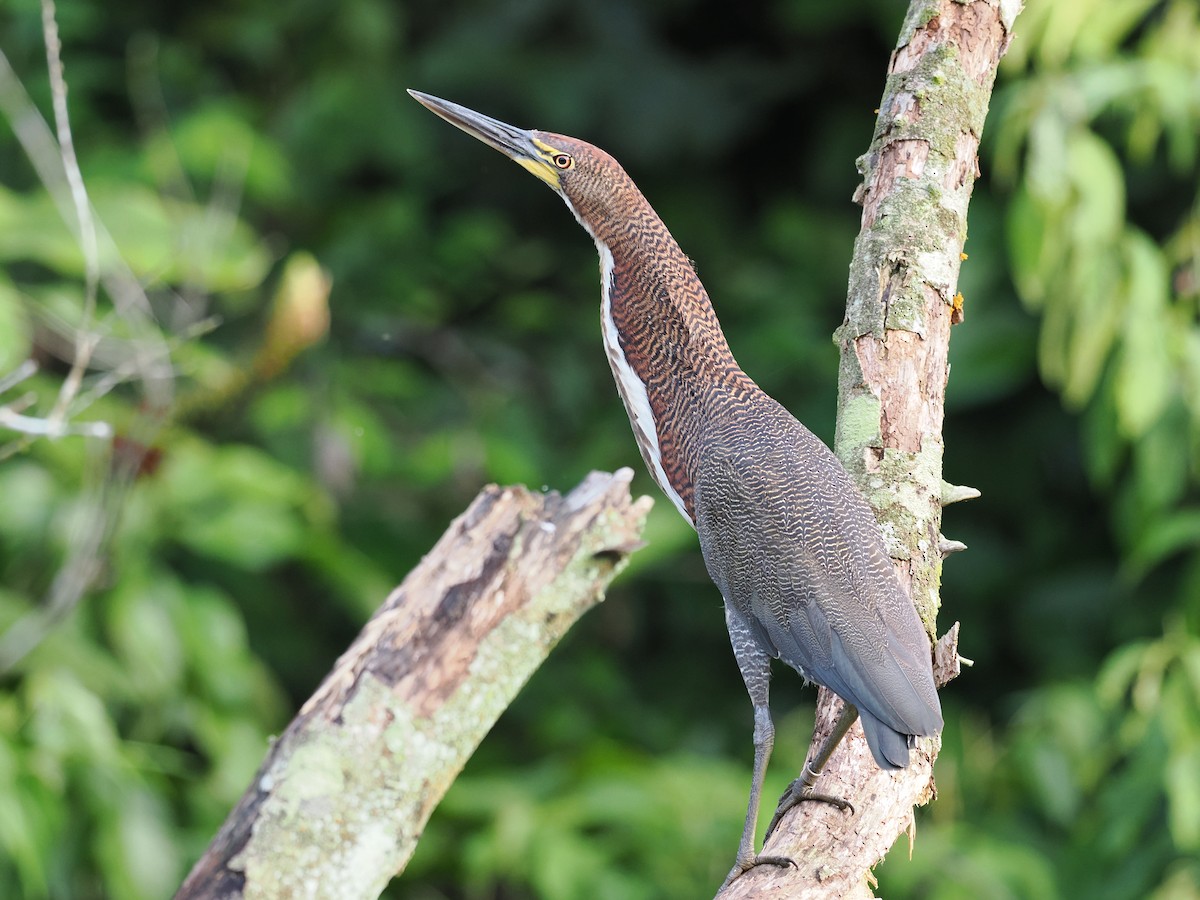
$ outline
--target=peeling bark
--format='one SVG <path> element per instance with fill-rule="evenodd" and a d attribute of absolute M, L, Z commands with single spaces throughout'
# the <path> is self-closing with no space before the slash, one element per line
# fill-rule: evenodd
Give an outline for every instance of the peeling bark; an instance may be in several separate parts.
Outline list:
<path fill-rule="evenodd" d="M 962 302 L 956 287 L 967 229 L 967 208 L 978 168 L 976 155 L 998 63 L 1010 40 L 1020 0 L 913 0 L 891 62 L 872 145 L 858 163 L 865 180 L 854 196 L 864 209 L 851 265 L 846 319 L 837 334 L 842 354 L 836 451 L 876 510 L 900 575 L 932 639 L 936 634 L 941 561 L 950 542 L 941 537 L 943 416 L 950 325 L 961 318 Z M 902 834 L 914 832 L 914 808 L 934 798 L 933 764 L 940 746 L 939 738 L 919 740 L 908 769 L 893 773 L 876 768 L 857 722 L 831 759 L 816 788 L 849 799 L 855 806 L 850 813 L 822 803 L 801 803 L 785 816 L 763 851 L 794 859 L 796 869 L 760 865 L 719 893 L 719 898 L 872 898 L 872 870 Z M 935 648 L 935 672 L 940 685 L 958 673 L 957 624 Z M 820 745 L 835 723 L 842 703 L 830 691 L 820 689 L 813 747 Z M 956 488 L 964 498 L 971 489 Z"/>
<path fill-rule="evenodd" d="M 408 861 L 432 811 L 480 741 L 556 643 L 580 615 L 602 600 L 605 588 L 637 546 L 651 500 L 629 498 L 630 470 L 592 474 L 567 496 L 532 493 L 523 488 L 486 488 L 376 613 L 268 753 L 255 778 L 177 894 L 175 898 L 315 898 L 335 900 L 377 896 Z"/>

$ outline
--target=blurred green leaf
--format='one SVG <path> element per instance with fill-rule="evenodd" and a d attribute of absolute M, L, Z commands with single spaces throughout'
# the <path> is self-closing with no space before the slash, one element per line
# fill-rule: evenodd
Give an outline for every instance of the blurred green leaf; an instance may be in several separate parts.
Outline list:
<path fill-rule="evenodd" d="M 168 895 L 178 886 L 181 863 L 179 848 L 169 839 L 169 813 L 161 797 L 142 786 L 128 785 L 99 830 L 96 850 L 100 865 L 105 869 L 107 889 L 115 900 L 140 900 Z"/>
<path fill-rule="evenodd" d="M 302 477 L 254 448 L 233 446 L 212 448 L 194 441 L 181 441 L 174 446 L 164 466 L 163 483 L 171 503 L 181 512 L 177 537 L 196 552 L 253 570 L 262 569 L 298 552 L 304 541 L 304 511 L 315 496 Z"/>
<path fill-rule="evenodd" d="M 1125 192 L 1123 172 L 1118 157 L 1108 143 L 1087 128 L 1076 128 L 1067 135 L 1063 166 L 1072 188 L 1068 237 L 1076 252 L 1104 252 L 1118 239 L 1125 225 Z"/>
<path fill-rule="evenodd" d="M 1141 535 L 1138 544 L 1131 550 L 1127 563 L 1130 578 L 1139 579 L 1172 555 L 1200 547 L 1200 510 L 1185 509 L 1156 520 Z"/>
<path fill-rule="evenodd" d="M 101 269 L 113 269 L 118 252 L 138 277 L 173 284 L 192 284 L 207 290 L 242 291 L 260 284 L 272 260 L 250 230 L 229 210 L 167 199 L 144 187 L 126 182 L 112 183 L 96 179 L 88 187 L 98 220 L 105 228 L 100 237 Z M 84 271 L 83 255 L 73 235 L 46 193 L 21 196 L 0 186 L 0 262 L 35 261 L 63 275 L 82 278 Z"/>
<path fill-rule="evenodd" d="M 1130 440 L 1140 438 L 1161 414 L 1171 395 L 1174 365 L 1178 355 L 1172 349 L 1178 343 L 1175 337 L 1178 327 L 1169 309 L 1167 273 L 1161 250 L 1143 235 L 1132 233 L 1123 241 L 1126 260 L 1125 294 L 1128 298 L 1122 330 L 1123 337 L 1115 391 L 1121 429 Z"/>
<path fill-rule="evenodd" d="M 0 273 L 0 377 L 6 375 L 29 357 L 31 346 L 31 328 L 19 295 L 11 282 Z"/>
<path fill-rule="evenodd" d="M 46 754 L 47 773 L 52 772 L 55 779 L 63 777 L 65 773 L 55 770 L 61 762 L 76 759 L 86 760 L 104 768 L 117 767 L 120 757 L 119 740 L 112 721 L 107 714 L 102 698 L 82 684 L 71 674 L 63 670 L 39 672 L 30 679 L 28 695 L 31 717 L 28 725 L 31 737 Z"/>
<path fill-rule="evenodd" d="M 181 174 L 224 190 L 245 191 L 253 200 L 278 201 L 286 198 L 293 177 L 288 160 L 277 145 L 247 121 L 247 111 L 238 109 L 226 102 L 216 101 L 195 110 L 175 122 L 169 133 L 161 132 L 153 137 L 145 149 L 148 164 L 160 182 L 169 184 Z"/>
<path fill-rule="evenodd" d="M 170 575 L 161 571 L 138 576 L 130 573 L 110 595 L 107 626 L 110 638 L 141 701 L 168 700 L 178 694 L 185 664 L 179 637 L 177 607 L 184 599 L 178 586 Z"/>
<path fill-rule="evenodd" d="M 1189 749 L 1182 749 L 1175 752 L 1167 762 L 1166 777 L 1166 790 L 1169 801 L 1169 819 L 1173 838 L 1182 851 L 1189 852 L 1200 850 L 1200 747 L 1194 746 Z"/>
<path fill-rule="evenodd" d="M 1036 198 L 1030 190 L 1022 186 L 1014 195 L 1009 205 L 1007 220 L 1007 237 L 1014 278 L 1025 301 L 1037 309 L 1047 300 L 1051 280 L 1060 267 L 1067 248 L 1055 240 L 1057 235 L 1050 219 L 1051 214 L 1044 203 Z"/>
<path fill-rule="evenodd" d="M 1120 270 L 1116 261 L 1106 254 L 1097 258 L 1083 254 L 1073 254 L 1068 258 L 1066 278 L 1057 284 L 1056 299 L 1063 307 L 1070 324 L 1064 324 L 1064 346 L 1054 347 L 1044 342 L 1043 349 L 1050 354 L 1062 354 L 1065 362 L 1061 387 L 1064 400 L 1074 408 L 1081 408 L 1092 398 L 1118 337 L 1124 303 L 1118 288 Z M 1053 364 L 1043 355 L 1043 366 L 1048 369 Z"/>
<path fill-rule="evenodd" d="M 38 809 L 42 799 L 32 797 L 26 773 L 22 771 L 22 763 L 16 747 L 9 744 L 7 737 L 0 740 L 0 846 L 15 865 L 25 893 L 31 896 L 45 896 L 48 892 L 48 877 L 42 852 L 45 843 L 50 836 L 44 822 L 38 822 Z"/>

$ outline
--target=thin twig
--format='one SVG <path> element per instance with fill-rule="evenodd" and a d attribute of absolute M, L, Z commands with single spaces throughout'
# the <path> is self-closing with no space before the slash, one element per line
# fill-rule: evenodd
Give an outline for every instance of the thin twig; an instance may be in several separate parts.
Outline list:
<path fill-rule="evenodd" d="M 93 486 L 85 490 L 78 501 L 82 511 L 73 530 L 68 557 L 58 571 L 41 605 L 12 624 L 0 637 L 0 673 L 7 673 L 39 645 L 72 612 L 103 570 L 104 550 L 116 527 L 125 494 L 133 477 L 128 468 L 141 464 L 138 459 L 110 460 L 106 445 L 89 443 L 88 466 L 109 474 L 107 478 L 99 474 L 86 480 Z"/>
<path fill-rule="evenodd" d="M 110 392 L 120 384 L 133 380 L 148 361 L 152 361 L 158 356 L 167 361 L 176 349 L 213 331 L 222 323 L 220 317 L 211 316 L 192 323 L 177 334 L 168 338 L 158 346 L 145 351 L 140 355 L 135 351 L 134 355 L 113 366 L 77 396 L 71 408 L 72 414 L 77 414 Z"/>
<path fill-rule="evenodd" d="M 11 372 L 0 378 L 0 394 L 7 392 L 17 385 L 36 374 L 38 367 L 37 363 L 31 359 L 27 359 Z"/>
<path fill-rule="evenodd" d="M 60 43 L 53 0 L 42 0 L 42 20 L 58 145 L 76 216 L 77 233 L 85 264 L 85 295 L 72 366 L 60 389 L 58 397 L 48 417 L 49 434 L 63 425 L 67 409 L 78 390 L 100 336 L 90 331 L 95 318 L 99 278 L 99 256 L 96 230 L 92 216 L 90 202 L 75 152 L 67 105 L 67 88 L 60 52 Z"/>
<path fill-rule="evenodd" d="M 0 428 L 6 428 L 34 436 L 56 438 L 71 435 L 100 438 L 110 438 L 113 433 L 112 427 L 105 421 L 73 423 L 61 418 L 47 418 L 24 416 L 11 407 L 0 407 Z"/>
<path fill-rule="evenodd" d="M 0 56 L 0 114 L 6 116 L 42 183 L 81 248 L 86 267 L 87 293 L 81 322 L 74 340 L 74 361 L 50 417 L 41 420 L 23 416 L 13 407 L 0 414 L 3 424 L 23 431 L 23 437 L 0 448 L 0 460 L 25 449 L 37 438 L 72 434 L 111 438 L 113 429 L 106 423 L 65 424 L 68 417 L 99 394 L 78 395 L 102 334 L 94 319 L 99 287 L 102 279 L 116 314 L 136 338 L 129 341 L 130 355 L 114 368 L 120 380 L 131 380 L 128 373 L 136 372 L 141 392 L 140 412 L 123 425 L 126 446 L 118 453 L 110 442 L 88 444 L 88 458 L 67 555 L 40 606 L 12 624 L 0 637 L 0 674 L 18 664 L 75 608 L 103 570 L 105 555 L 144 455 L 170 408 L 174 384 L 169 345 L 164 339 L 142 284 L 115 250 L 115 242 L 93 214 L 74 151 L 67 112 L 65 82 L 52 0 L 43 0 L 43 25 L 58 136 L 57 140 L 1 51 Z M 113 249 L 110 265 L 101 270 L 98 247 L 101 242 Z M 8 387 L 27 376 L 27 364 L 5 379 Z"/>
<path fill-rule="evenodd" d="M 169 407 L 172 391 L 173 373 L 169 364 L 169 354 L 162 352 L 163 339 L 144 288 L 138 278 L 125 264 L 101 221 L 91 218 L 97 238 L 113 249 L 111 264 L 100 275 L 115 312 L 126 323 L 131 334 L 140 334 L 148 350 L 137 349 L 135 353 L 148 408 L 161 412 Z M 74 232 L 79 221 L 61 153 L 53 134 L 0 49 L 0 111 L 9 122 L 14 133 L 64 221 Z"/>

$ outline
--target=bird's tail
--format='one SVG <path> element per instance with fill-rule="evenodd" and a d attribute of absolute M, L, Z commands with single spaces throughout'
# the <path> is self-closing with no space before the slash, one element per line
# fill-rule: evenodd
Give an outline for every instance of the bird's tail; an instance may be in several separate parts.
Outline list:
<path fill-rule="evenodd" d="M 909 761 L 909 736 L 894 729 L 860 707 L 859 714 L 868 745 L 878 766 L 885 771 L 907 767 Z"/>

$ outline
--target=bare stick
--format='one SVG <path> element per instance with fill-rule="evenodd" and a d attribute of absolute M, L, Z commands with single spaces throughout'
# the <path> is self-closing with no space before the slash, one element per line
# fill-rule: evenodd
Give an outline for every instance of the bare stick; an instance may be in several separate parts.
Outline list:
<path fill-rule="evenodd" d="M 58 397 L 48 418 L 52 424 L 63 422 L 69 405 L 77 393 L 99 337 L 92 332 L 99 284 L 99 254 L 96 230 L 92 216 L 90 202 L 75 151 L 67 104 L 67 89 L 60 52 L 61 44 L 58 33 L 53 0 L 42 0 L 42 20 L 58 145 L 76 217 L 76 232 L 85 261 L 85 298 L 80 322 L 76 330 L 75 354 L 70 371 L 62 383 Z"/>
<path fill-rule="evenodd" d="M 606 587 L 638 544 L 650 500 L 630 501 L 628 468 L 613 474 L 593 473 L 567 496 L 534 494 L 523 488 L 486 488 L 378 611 L 269 752 L 253 782 L 176 895 L 177 899 L 275 897 L 357 900 L 376 896 L 407 863 L 429 816 L 472 752 L 530 675 L 579 616 L 601 600 Z"/>
<path fill-rule="evenodd" d="M 95 310 L 99 284 L 102 280 L 118 314 L 137 338 L 124 344 L 128 351 L 120 366 L 124 372 L 135 371 L 142 394 L 142 412 L 124 426 L 127 439 L 119 453 L 108 443 L 91 449 L 69 552 L 41 604 L 0 634 L 0 673 L 16 665 L 76 606 L 102 569 L 103 552 L 118 522 L 128 490 L 171 402 L 173 382 L 169 350 L 156 324 L 142 286 L 117 253 L 111 253 L 111 264 L 101 270 L 98 249 L 102 239 L 107 250 L 113 241 L 93 215 L 74 150 L 66 104 L 66 88 L 53 2 L 44 0 L 43 27 L 57 132 L 53 134 L 0 51 L 0 113 L 4 114 L 63 219 L 80 244 L 86 267 L 86 296 L 80 324 L 72 330 L 72 368 L 60 389 L 51 414 L 44 419 L 23 415 L 22 401 L 0 408 L 0 427 L 20 432 L 22 437 L 0 448 L 0 460 L 23 449 L 35 438 L 74 435 L 109 437 L 112 429 L 103 422 L 72 424 L 67 419 L 79 411 L 79 390 L 101 336 L 95 330 Z M 17 383 L 30 368 L 27 363 L 4 382 Z"/>
<path fill-rule="evenodd" d="M 891 542 L 897 568 L 931 636 L 935 634 L 940 567 L 944 549 L 953 546 L 941 538 L 943 409 L 950 325 L 962 317 L 962 302 L 956 288 L 979 145 L 997 65 L 1008 44 L 1020 0 L 912 0 L 893 58 L 871 146 L 859 163 L 865 181 L 854 198 L 863 205 L 862 227 L 852 258 L 846 320 L 838 334 L 842 352 L 836 449 L 872 504 Z M 821 803 L 800 804 L 784 816 L 763 852 L 796 860 L 796 869 L 764 866 L 751 871 L 719 893 L 719 898 L 871 898 L 871 871 L 900 835 L 913 829 L 914 807 L 934 797 L 932 769 L 940 740 L 921 739 L 908 769 L 893 773 L 877 769 L 857 723 L 831 758 L 818 784 L 820 792 L 848 798 L 855 805 L 852 815 Z M 822 742 L 837 719 L 837 698 L 821 689 L 813 744 Z M 956 627 L 938 653 L 941 678 L 957 670 Z"/>
<path fill-rule="evenodd" d="M 69 175 L 67 157 L 11 67 L 4 53 L 0 49 L 0 111 L 8 120 L 22 148 L 64 221 L 80 242 L 86 265 L 88 256 L 81 223 L 86 222 L 96 246 L 103 244 L 110 264 L 100 268 L 98 253 L 93 253 L 98 277 L 104 285 L 117 313 L 126 323 L 129 333 L 138 337 L 127 345 L 126 361 L 136 367 L 147 406 L 157 415 L 166 410 L 171 401 L 173 382 L 169 351 L 154 319 L 150 303 L 138 277 L 125 264 L 101 221 L 97 220 L 86 201 L 81 216 L 78 198 L 87 199 L 86 190 L 80 195 L 71 182 L 74 177 L 82 178 L 78 165 L 74 166 L 75 176 Z M 47 37 L 49 62 L 58 57 L 57 29 Z M 72 345 L 76 347 L 89 338 L 72 335 Z M 65 90 L 64 86 L 61 95 L 61 105 L 65 111 Z M 92 330 L 91 325 L 86 329 L 75 329 L 81 334 Z M 63 80 L 60 65 L 55 79 Z M 72 148 L 69 159 L 75 160 Z"/>

